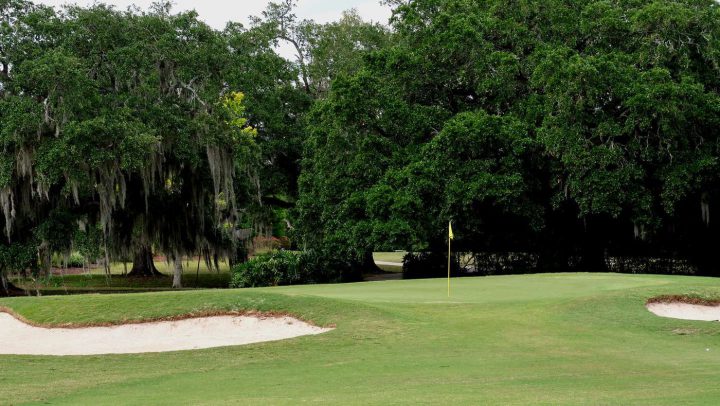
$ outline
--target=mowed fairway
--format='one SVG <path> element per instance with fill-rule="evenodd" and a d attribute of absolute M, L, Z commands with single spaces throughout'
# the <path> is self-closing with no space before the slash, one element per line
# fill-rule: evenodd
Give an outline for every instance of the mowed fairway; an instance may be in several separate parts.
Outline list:
<path fill-rule="evenodd" d="M 447 299 L 444 280 L 415 280 L 256 289 L 2 299 L 0 303 L 32 321 L 44 323 L 86 323 L 148 318 L 219 309 L 287 312 L 320 325 L 336 324 L 336 329 L 328 333 L 277 342 L 194 351 L 154 354 L 76 357 L 0 356 L 0 403 L 101 404 L 294 404 L 309 402 L 352 404 L 720 404 L 720 323 L 662 319 L 651 314 L 643 307 L 646 299 L 659 294 L 696 294 L 720 297 L 718 279 L 685 277 L 600 274 L 547 274 L 453 279 L 453 296 Z"/>

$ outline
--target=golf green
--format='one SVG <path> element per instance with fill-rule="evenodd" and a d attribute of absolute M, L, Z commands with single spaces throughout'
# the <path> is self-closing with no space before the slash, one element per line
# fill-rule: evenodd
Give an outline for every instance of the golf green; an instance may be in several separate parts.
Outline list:
<path fill-rule="evenodd" d="M 692 277 L 603 274 L 544 274 L 453 279 L 452 294 L 448 299 L 444 279 L 229 290 L 213 290 L 112 295 L 89 295 L 1 299 L 0 304 L 32 321 L 46 324 L 119 322 L 219 310 L 253 310 L 288 313 L 319 325 L 335 325 L 337 329 L 320 335 L 252 345 L 179 352 L 130 355 L 54 357 L 0 356 L 0 404 L 44 403 L 57 404 L 295 404 L 306 402 L 349 404 L 720 404 L 720 323 L 663 319 L 648 312 L 643 305 L 649 297 L 666 294 L 683 294 L 714 298 L 720 297 L 720 284 L 717 279 Z"/>

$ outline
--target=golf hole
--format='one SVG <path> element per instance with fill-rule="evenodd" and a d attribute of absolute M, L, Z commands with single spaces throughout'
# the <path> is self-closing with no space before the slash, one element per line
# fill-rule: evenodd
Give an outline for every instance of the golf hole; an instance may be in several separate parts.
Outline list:
<path fill-rule="evenodd" d="M 9 355 L 88 355 L 150 353 L 212 348 L 281 340 L 302 336 L 319 334 L 332 330 L 331 328 L 321 328 L 291 317 L 269 317 L 250 315 L 227 315 L 141 323 L 94 327 L 75 327 L 71 328 L 39 327 L 28 324 L 8 313 L 0 312 L 0 354 Z"/>

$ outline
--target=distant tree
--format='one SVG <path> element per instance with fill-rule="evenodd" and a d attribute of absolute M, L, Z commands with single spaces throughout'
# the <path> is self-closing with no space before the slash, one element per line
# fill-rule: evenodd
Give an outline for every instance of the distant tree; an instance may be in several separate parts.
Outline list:
<path fill-rule="evenodd" d="M 304 91 L 304 95 L 284 89 L 282 102 L 272 111 L 285 113 L 285 120 L 272 120 L 273 124 L 283 122 L 284 127 L 268 126 L 263 137 L 263 129 L 259 127 L 261 136 L 259 141 L 265 163 L 269 163 L 262 172 L 262 200 L 265 204 L 264 209 L 256 211 L 256 217 L 266 218 L 266 223 L 277 218 L 276 213 L 288 213 L 283 209 L 295 207 L 298 196 L 298 179 L 303 151 L 302 145 L 306 135 L 303 128 L 308 119 L 307 115 L 313 104 L 328 97 L 330 84 L 333 80 L 353 75 L 362 69 L 364 56 L 374 50 L 381 49 L 388 43 L 390 35 L 387 29 L 380 24 L 364 22 L 353 9 L 344 13 L 342 19 L 336 22 L 320 24 L 310 20 L 298 20 L 294 13 L 295 1 L 287 1 L 270 4 L 260 17 L 255 18 L 249 32 L 255 39 L 264 38 L 274 45 L 282 43 L 291 44 L 295 51 L 295 59 L 291 62 L 295 69 L 297 84 L 292 88 Z"/>
<path fill-rule="evenodd" d="M 256 149 L 245 151 L 252 154 L 251 165 L 243 157 L 239 169 L 245 176 L 236 177 L 236 192 L 238 199 L 251 203 L 242 209 L 246 212 L 242 227 L 251 228 L 259 235 L 265 235 L 271 230 L 276 210 L 292 208 L 297 197 L 297 181 L 303 133 L 303 116 L 312 103 L 312 97 L 306 93 L 302 87 L 297 86 L 298 70 L 295 64 L 278 55 L 274 49 L 275 39 L 267 33 L 264 27 L 243 27 L 238 24 L 230 24 L 224 33 L 229 45 L 231 61 L 224 73 L 225 81 L 231 88 L 242 89 L 245 94 L 246 114 L 250 124 L 257 130 Z"/>
<path fill-rule="evenodd" d="M 353 74 L 359 71 L 363 65 L 363 56 L 369 52 L 383 48 L 389 43 L 390 34 L 387 28 L 382 24 L 363 21 L 356 10 L 352 9 L 344 12 L 340 20 L 324 24 L 317 23 L 311 20 L 299 20 L 295 14 L 296 0 L 284 0 L 280 2 L 271 2 L 261 16 L 253 18 L 253 24 L 256 29 L 263 32 L 277 44 L 284 43 L 290 44 L 295 52 L 295 62 L 299 70 L 300 85 L 310 94 L 317 98 L 326 95 L 332 81 L 339 76 Z"/>
<path fill-rule="evenodd" d="M 395 165 L 394 159 L 408 159 L 398 153 L 403 148 L 414 145 L 417 134 L 424 134 L 433 130 L 432 111 L 409 105 L 400 98 L 395 89 L 390 88 L 378 77 L 366 70 L 350 78 L 336 80 L 328 98 L 318 102 L 308 118 L 308 133 L 303 158 L 303 171 L 300 178 L 300 198 L 297 209 L 300 232 L 307 246 L 333 253 L 340 258 L 352 258 L 358 266 L 373 267 L 372 252 L 375 246 L 373 235 L 375 220 L 368 213 L 367 199 L 369 190 L 382 179 L 387 170 Z"/>

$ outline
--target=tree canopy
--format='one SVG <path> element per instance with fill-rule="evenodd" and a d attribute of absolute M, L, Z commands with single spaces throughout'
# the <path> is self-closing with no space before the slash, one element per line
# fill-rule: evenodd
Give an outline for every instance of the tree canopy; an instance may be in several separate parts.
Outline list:
<path fill-rule="evenodd" d="M 394 9 L 388 26 L 366 22 L 350 9 L 339 21 L 323 24 L 296 18 L 293 0 L 273 3 L 247 27 L 231 22 L 221 31 L 210 28 L 193 12 L 174 13 L 169 4 L 157 3 L 149 10 L 119 10 L 103 4 L 56 9 L 21 0 L 1 0 L 0 5 L 0 221 L 5 238 L 0 245 L 0 269 L 38 272 L 49 267 L 49 254 L 81 249 L 107 258 L 134 258 L 133 274 L 153 275 L 152 250 L 164 253 L 179 267 L 183 255 L 203 255 L 210 265 L 220 256 L 242 261 L 242 241 L 250 235 L 272 235 L 280 218 L 298 247 L 316 252 L 321 258 L 348 261 L 359 268 L 372 266 L 372 250 L 397 249 L 443 253 L 446 223 L 453 220 L 460 250 L 473 254 L 522 253 L 531 257 L 532 270 L 606 270 L 609 257 L 660 257 L 689 261 L 700 273 L 717 274 L 711 250 L 720 240 L 711 212 L 720 197 L 720 137 L 720 6 L 714 0 L 552 0 L 548 1 L 448 0 L 387 1 Z M 279 56 L 275 50 L 280 42 L 290 43 L 297 55 L 291 61 Z"/>
<path fill-rule="evenodd" d="M 334 81 L 329 98 L 316 105 L 304 159 L 300 206 L 310 239 L 338 240 L 356 252 L 387 248 L 439 250 L 448 220 L 453 220 L 463 248 L 471 252 L 535 252 L 540 263 L 554 267 L 577 258 L 584 269 L 603 269 L 608 251 L 617 255 L 651 255 L 688 257 L 707 272 L 717 234 L 710 220 L 710 207 L 717 198 L 719 41 L 718 4 L 713 1 L 570 1 L 528 2 L 441 0 L 395 1 L 390 45 L 366 55 L 362 70 L 350 78 Z"/>
<path fill-rule="evenodd" d="M 3 264 L 13 269 L 47 267 L 50 252 L 68 252 L 74 244 L 74 229 L 103 231 L 102 243 L 107 256 L 135 258 L 133 272 L 142 275 L 156 272 L 152 263 L 152 247 L 174 259 L 189 253 L 204 253 L 205 257 L 234 256 L 236 225 L 243 221 L 240 208 L 249 205 L 249 194 L 235 195 L 237 174 L 242 173 L 242 179 L 257 178 L 257 141 L 260 131 L 249 123 L 251 111 L 262 118 L 262 109 L 246 106 L 245 95 L 234 86 L 271 76 L 274 85 L 287 65 L 264 43 L 254 44 L 254 51 L 236 48 L 250 32 L 229 28 L 227 33 L 217 32 L 198 20 L 194 12 L 172 14 L 168 5 L 160 4 L 146 13 L 122 12 L 101 4 L 87 8 L 71 6 L 59 11 L 22 2 L 3 3 L 4 29 L 16 30 L 2 46 L 3 92 L 0 101 L 0 133 L 3 149 L 0 195 L 4 215 L 3 221 L 8 247 L 22 243 L 40 250 L 39 258 L 29 255 L 27 265 Z M 240 77 L 237 64 L 251 51 L 259 56 L 257 64 L 244 64 L 245 74 Z M 261 82 L 246 88 L 254 96 Z M 253 116 L 259 125 L 267 123 Z"/>

